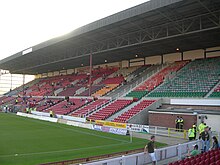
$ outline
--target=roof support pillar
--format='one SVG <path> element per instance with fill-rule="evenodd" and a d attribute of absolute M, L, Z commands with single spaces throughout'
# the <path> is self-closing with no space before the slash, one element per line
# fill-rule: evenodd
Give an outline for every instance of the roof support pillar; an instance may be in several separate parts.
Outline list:
<path fill-rule="evenodd" d="M 92 52 L 90 55 L 90 70 L 89 83 L 89 95 L 90 97 L 92 93 L 91 88 L 92 90 Z"/>

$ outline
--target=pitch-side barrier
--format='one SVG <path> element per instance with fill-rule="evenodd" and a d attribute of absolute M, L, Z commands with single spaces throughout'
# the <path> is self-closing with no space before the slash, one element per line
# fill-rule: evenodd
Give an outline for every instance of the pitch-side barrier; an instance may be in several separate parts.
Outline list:
<path fill-rule="evenodd" d="M 141 165 L 151 163 L 151 159 L 149 155 L 149 154 L 142 152 L 140 153 L 129 155 L 125 155 L 118 157 L 100 161 L 88 163 L 82 164 L 85 165 Z M 194 141 L 181 144 L 167 147 L 159 149 L 156 150 L 156 157 L 158 161 L 161 161 L 167 159 L 176 158 L 179 160 L 187 154 L 189 148 L 189 150 L 191 150 L 193 149 L 193 145 L 196 144 L 200 147 L 198 148 L 201 149 L 202 144 L 201 140 L 197 140 L 199 141 Z"/>

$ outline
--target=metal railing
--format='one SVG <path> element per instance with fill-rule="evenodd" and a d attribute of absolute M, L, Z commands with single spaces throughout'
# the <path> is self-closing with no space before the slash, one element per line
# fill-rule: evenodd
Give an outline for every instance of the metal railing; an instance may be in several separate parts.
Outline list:
<path fill-rule="evenodd" d="M 189 150 L 192 150 L 193 148 L 193 144 L 197 144 L 199 148 L 200 151 L 202 144 L 201 140 L 197 140 L 199 141 L 193 141 L 185 143 L 167 147 L 155 150 L 157 161 L 167 160 L 170 159 L 175 158 L 173 159 L 179 160 L 187 154 L 189 148 Z M 122 156 L 101 161 L 88 163 L 84 164 L 85 165 L 105 165 L 109 164 L 114 165 L 141 165 L 151 163 L 151 160 L 149 155 L 143 152 L 135 154 Z"/>

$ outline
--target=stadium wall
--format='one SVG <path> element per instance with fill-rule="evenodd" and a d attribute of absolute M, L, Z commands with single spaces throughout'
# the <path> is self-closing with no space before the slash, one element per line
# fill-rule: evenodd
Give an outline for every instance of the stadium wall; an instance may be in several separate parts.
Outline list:
<path fill-rule="evenodd" d="M 211 127 L 211 130 L 214 131 L 220 132 L 220 127 L 219 126 L 220 120 L 220 116 L 218 115 L 205 114 L 202 114 L 198 115 L 198 119 L 197 118 L 198 121 L 202 119 L 199 119 L 199 115 L 200 117 L 202 115 L 207 117 L 204 122 L 210 127 Z"/>
<path fill-rule="evenodd" d="M 212 57 L 219 57 L 220 55 L 220 47 L 212 47 L 214 48 L 210 48 L 206 49 L 207 53 L 206 52 L 206 57 L 209 57 L 207 58 Z M 211 52 L 210 53 L 210 51 L 211 51 Z"/>
<path fill-rule="evenodd" d="M 169 62 L 168 63 L 170 62 L 181 61 L 181 53 L 174 53 L 170 54 L 165 54 L 163 57 L 163 62 L 165 63 Z"/>
<path fill-rule="evenodd" d="M 183 52 L 183 60 L 191 60 L 200 59 L 204 58 L 204 50 L 200 49 L 201 50 L 196 50 Z"/>
<path fill-rule="evenodd" d="M 184 127 L 182 128 L 189 130 L 187 129 L 191 128 L 194 123 L 197 123 L 197 115 L 189 114 L 174 113 L 168 112 L 165 113 L 161 112 L 149 112 L 149 125 L 165 127 L 171 128 L 175 128 L 175 119 L 179 116 L 183 117 L 184 121 Z"/>
<path fill-rule="evenodd" d="M 161 64 L 161 56 L 159 55 L 155 55 L 157 56 L 146 57 L 145 60 L 145 64 Z"/>

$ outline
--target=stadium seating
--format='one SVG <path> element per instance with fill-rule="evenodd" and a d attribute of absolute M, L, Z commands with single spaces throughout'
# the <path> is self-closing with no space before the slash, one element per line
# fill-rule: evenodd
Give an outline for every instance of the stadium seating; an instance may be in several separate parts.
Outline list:
<path fill-rule="evenodd" d="M 107 78 L 101 82 L 100 81 L 100 85 L 103 84 L 104 84 L 104 87 L 94 93 L 92 96 L 97 97 L 103 96 L 111 91 L 117 87 L 123 82 L 124 82 L 124 77 L 122 76 L 116 76 L 118 77 L 113 77 Z"/>
<path fill-rule="evenodd" d="M 188 63 L 187 61 L 182 61 L 180 62 L 176 62 L 172 64 L 161 70 L 161 71 L 150 78 L 148 79 L 143 83 L 136 88 L 135 87 L 135 91 L 152 91 L 154 89 L 164 81 L 167 75 L 168 76 L 170 73 L 178 71 L 180 69 Z"/>
<path fill-rule="evenodd" d="M 81 117 L 89 114 L 98 108 L 105 105 L 108 101 L 109 103 L 109 99 L 99 99 L 95 101 L 75 111 L 70 115 L 75 116 L 81 116 Z"/>
<path fill-rule="evenodd" d="M 111 77 L 122 76 L 126 79 L 127 76 L 135 71 L 139 68 L 141 67 L 139 66 L 135 66 L 133 67 L 129 67 L 123 68 L 115 72 L 108 77 Z"/>
<path fill-rule="evenodd" d="M 86 99 L 74 98 L 70 98 L 68 103 L 66 100 L 65 100 L 56 104 L 45 110 L 45 112 L 54 111 L 55 114 L 59 114 L 64 115 L 65 113 L 65 115 L 81 107 L 86 104 L 87 104 L 93 100 L 91 99 Z"/>
<path fill-rule="evenodd" d="M 187 158 L 183 160 L 178 161 L 167 164 L 170 165 L 219 165 L 220 163 L 220 149 L 214 149 L 216 150 L 211 150 L 195 156 L 196 157 Z"/>
<path fill-rule="evenodd" d="M 214 90 L 212 94 L 211 92 L 211 95 L 208 97 L 215 98 L 220 98 L 220 83 Z"/>
<path fill-rule="evenodd" d="M 132 100 L 117 100 L 109 104 L 105 107 L 100 110 L 97 111 L 88 116 L 89 119 L 94 120 L 104 120 L 108 118 L 109 117 L 122 109 L 128 105 L 132 103 Z"/>
<path fill-rule="evenodd" d="M 143 110 L 155 102 L 155 100 L 144 100 L 142 101 L 138 104 L 129 110 L 125 112 L 113 120 L 115 122 L 123 122 L 121 123 L 127 122 L 130 118 Z"/>
<path fill-rule="evenodd" d="M 52 99 L 43 99 L 36 108 L 37 111 L 42 111 L 46 109 L 51 107 L 52 106 L 53 106 L 62 101 L 64 100 L 62 99 L 57 99 L 59 98 L 54 99 L 50 98 Z"/>
<path fill-rule="evenodd" d="M 177 73 L 174 77 L 175 78 L 168 79 L 166 80 L 164 84 L 163 84 L 147 96 L 152 97 L 203 97 L 218 83 L 219 79 L 220 62 L 220 58 L 210 58 L 208 59 L 201 59 L 195 60 L 190 63 Z"/>
<path fill-rule="evenodd" d="M 187 61 L 183 61 L 179 62 L 176 62 L 166 67 L 159 72 L 154 75 L 139 85 L 132 91 L 125 96 L 132 97 L 138 99 L 140 99 L 148 93 L 154 89 L 162 83 L 163 83 L 164 80 L 166 76 L 168 76 L 170 73 L 178 71 L 180 69 L 188 63 Z"/>
<path fill-rule="evenodd" d="M 87 83 L 88 79 L 88 76 L 85 74 L 72 74 L 74 75 L 69 75 L 57 76 L 46 78 L 40 79 L 40 81 L 36 84 L 30 87 L 25 90 L 26 94 L 26 95 L 31 96 L 42 96 L 46 95 L 49 96 L 54 94 L 54 91 L 60 88 L 63 88 L 70 85 L 70 84 L 76 80 L 81 80 L 77 83 L 83 84 Z M 21 92 L 20 94 L 22 94 Z"/>
<path fill-rule="evenodd" d="M 106 86 L 94 93 L 92 96 L 97 97 L 103 96 L 107 93 L 111 91 L 117 87 L 118 86 L 120 85 L 118 84 L 106 84 Z"/>
<path fill-rule="evenodd" d="M 124 81 L 124 77 L 122 76 L 117 76 L 119 77 L 108 78 L 102 82 L 100 83 L 105 84 L 120 84 Z"/>
<path fill-rule="evenodd" d="M 91 94 L 92 94 L 104 87 L 104 85 L 102 84 L 98 85 L 93 85 L 91 88 Z M 78 95 L 79 96 L 89 96 L 89 89 L 86 90 Z"/>
<path fill-rule="evenodd" d="M 75 86 L 73 87 L 69 87 L 63 90 L 62 92 L 58 93 L 58 96 L 74 96 L 76 91 L 82 87 L 83 86 Z"/>
<path fill-rule="evenodd" d="M 127 97 L 133 97 L 134 99 L 138 99 L 139 100 L 140 99 L 148 93 L 147 91 L 132 91 L 125 96 Z"/>
<path fill-rule="evenodd" d="M 8 103 L 15 99 L 16 98 L 12 97 L 2 96 L 0 99 L 0 105 L 2 105 L 6 103 Z"/>

